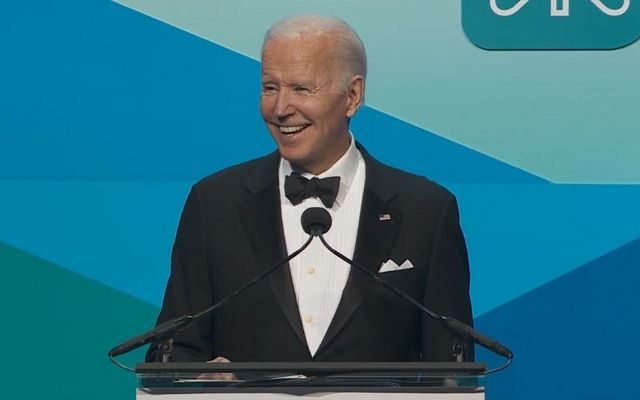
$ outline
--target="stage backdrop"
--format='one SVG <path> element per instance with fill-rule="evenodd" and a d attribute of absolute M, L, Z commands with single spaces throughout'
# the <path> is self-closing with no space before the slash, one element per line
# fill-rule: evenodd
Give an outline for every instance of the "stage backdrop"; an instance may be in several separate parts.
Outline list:
<path fill-rule="evenodd" d="M 291 14 L 317 13 L 341 16 L 356 28 L 367 46 L 370 67 L 366 105 L 353 121 L 353 134 L 378 159 L 438 181 L 457 195 L 471 259 L 474 315 L 478 328 L 508 344 L 517 355 L 511 368 L 489 380 L 489 399 L 538 399 L 632 398 L 639 357 L 640 315 L 637 310 L 640 269 L 640 45 L 634 44 L 615 50 L 575 50 L 570 46 L 618 47 L 640 32 L 602 38 L 603 30 L 576 20 L 584 15 L 638 22 L 640 0 L 571 1 L 571 15 L 550 15 L 550 6 L 562 14 L 557 1 L 473 0 L 485 8 L 457 0 L 320 0 L 314 1 L 206 0 L 74 0 L 8 2 L 0 13 L 0 302 L 2 309 L 3 394 L 66 399 L 132 398 L 135 378 L 111 365 L 105 355 L 113 344 L 153 326 L 168 275 L 170 250 L 179 214 L 190 185 L 213 172 L 275 149 L 258 113 L 260 44 L 263 33 L 272 22 Z M 522 43 L 491 33 L 491 21 L 530 15 L 530 31 L 520 31 Z M 580 28 L 571 39 L 559 17 Z M 497 366 L 501 361 L 481 351 L 478 359 Z M 597 10 L 620 9 L 627 4 L 624 15 L 613 16 Z M 142 358 L 140 351 L 122 360 L 131 363 Z M 617 26 L 615 20 L 597 19 L 607 26 Z M 567 50 L 539 50 L 555 44 Z M 547 26 L 557 34 L 544 36 Z"/>

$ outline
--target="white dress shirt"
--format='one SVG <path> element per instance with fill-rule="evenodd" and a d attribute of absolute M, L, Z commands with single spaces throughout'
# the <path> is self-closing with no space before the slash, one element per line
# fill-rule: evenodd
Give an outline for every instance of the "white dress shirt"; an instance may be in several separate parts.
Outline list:
<path fill-rule="evenodd" d="M 290 270 L 301 319 L 308 347 L 311 355 L 315 355 L 336 311 L 346 284 L 350 269 L 349 265 L 331 254 L 316 237 L 308 248 L 290 262 Z M 336 176 L 341 178 L 336 200 L 331 208 L 327 209 L 332 218 L 332 226 L 324 236 L 329 244 L 347 257 L 352 258 L 355 247 L 365 181 L 365 161 L 355 146 L 355 142 L 352 135 L 349 149 L 332 167 L 316 177 L 322 178 Z M 302 229 L 300 220 L 303 211 L 311 207 L 325 207 L 319 198 L 309 198 L 294 206 L 284 194 L 284 178 L 294 170 L 287 160 L 281 159 L 279 170 L 279 185 L 283 227 L 287 251 L 289 254 L 302 246 L 309 236 Z M 315 175 L 302 171 L 296 171 L 306 178 L 311 178 Z"/>

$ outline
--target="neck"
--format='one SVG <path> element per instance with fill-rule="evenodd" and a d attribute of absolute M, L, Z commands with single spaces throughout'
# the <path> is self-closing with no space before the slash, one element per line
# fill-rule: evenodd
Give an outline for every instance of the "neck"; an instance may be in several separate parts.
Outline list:
<path fill-rule="evenodd" d="M 314 175 L 319 175 L 325 172 L 329 169 L 339 160 L 345 155 L 349 148 L 351 144 L 351 135 L 352 134 L 348 133 L 339 139 L 340 143 L 336 147 L 340 150 L 336 151 L 333 157 L 321 160 L 317 163 L 303 166 L 301 165 L 297 165 L 295 166 L 305 171 Z"/>

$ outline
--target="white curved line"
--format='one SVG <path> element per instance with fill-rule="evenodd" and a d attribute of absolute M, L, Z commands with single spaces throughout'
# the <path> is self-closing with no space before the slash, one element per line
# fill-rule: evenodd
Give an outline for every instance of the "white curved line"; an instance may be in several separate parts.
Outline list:
<path fill-rule="evenodd" d="M 628 11 L 630 4 L 630 0 L 624 0 L 622 6 L 616 9 L 612 9 L 607 6 L 600 0 L 591 0 L 592 3 L 604 13 L 610 16 L 619 16 L 624 14 Z"/>
<path fill-rule="evenodd" d="M 520 0 L 512 7 L 508 9 L 504 9 L 500 8 L 497 4 L 497 0 L 490 0 L 490 7 L 494 13 L 500 16 L 510 16 L 514 14 L 520 10 L 523 6 L 527 4 L 529 0 Z"/>
<path fill-rule="evenodd" d="M 562 4 L 561 8 L 558 7 L 560 0 L 551 0 L 550 3 L 550 15 L 553 16 L 569 16 L 570 11 L 569 8 L 569 4 L 570 6 L 569 0 L 562 0 Z"/>

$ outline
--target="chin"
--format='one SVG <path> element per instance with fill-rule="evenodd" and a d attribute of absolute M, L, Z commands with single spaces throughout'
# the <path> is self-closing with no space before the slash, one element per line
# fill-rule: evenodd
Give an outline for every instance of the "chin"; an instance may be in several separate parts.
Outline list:
<path fill-rule="evenodd" d="M 285 146 L 279 145 L 278 149 L 281 156 L 291 162 L 297 163 L 303 162 L 309 158 L 308 153 L 304 148 L 300 148 L 300 146 Z"/>
<path fill-rule="evenodd" d="M 288 161 L 292 164 L 302 168 L 306 170 L 308 170 L 307 165 L 308 167 L 309 161 L 308 157 L 304 157 L 304 156 L 290 151 L 288 152 L 280 150 L 280 153 L 281 157 Z"/>
<path fill-rule="evenodd" d="M 296 166 L 304 168 L 305 162 L 305 158 L 300 157 L 296 157 L 292 155 L 289 153 L 284 153 L 280 152 L 281 157 L 288 161 L 292 164 L 296 165 Z"/>

